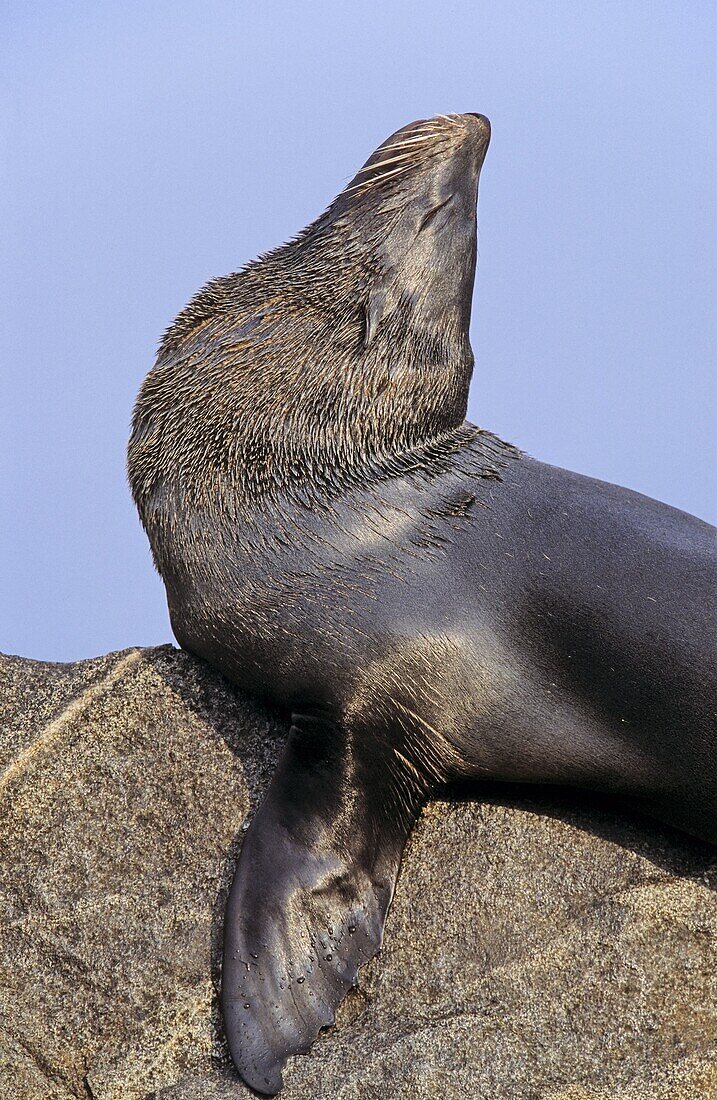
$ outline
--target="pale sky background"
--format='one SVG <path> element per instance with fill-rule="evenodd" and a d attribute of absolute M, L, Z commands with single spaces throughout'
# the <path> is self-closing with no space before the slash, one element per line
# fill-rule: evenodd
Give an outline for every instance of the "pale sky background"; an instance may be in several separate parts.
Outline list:
<path fill-rule="evenodd" d="M 0 17 L 2 280 L 0 328 L 0 650 L 46 659 L 69 660 L 171 639 L 163 593 L 125 483 L 124 457 L 133 400 L 163 330 L 198 286 L 288 238 L 320 212 L 380 141 L 409 120 L 439 112 L 480 111 L 492 118 L 493 138 L 482 176 L 479 206 L 480 248 L 472 337 L 476 360 L 470 417 L 542 459 L 626 485 L 717 522 L 716 443 L 717 131 L 717 8 L 712 0 L 561 0 L 318 2 L 4 0 Z"/>

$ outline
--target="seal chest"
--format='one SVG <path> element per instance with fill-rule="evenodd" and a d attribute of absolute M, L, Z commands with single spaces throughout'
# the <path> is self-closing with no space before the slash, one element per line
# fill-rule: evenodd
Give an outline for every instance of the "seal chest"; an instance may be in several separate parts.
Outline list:
<path fill-rule="evenodd" d="M 384 142 L 319 218 L 289 243 L 200 291 L 169 329 L 137 400 L 128 455 L 131 488 L 166 588 L 173 628 L 180 644 L 210 662 L 243 689 L 292 711 L 292 729 L 275 777 L 245 837 L 225 917 L 222 1007 L 231 1055 L 246 1083 L 264 1094 L 277 1093 L 287 1057 L 308 1049 L 380 943 L 406 838 L 424 801 L 451 780 L 465 777 L 574 783 L 621 792 L 658 816 L 717 839 L 713 707 L 715 688 L 709 586 L 716 576 L 714 532 L 699 521 L 636 494 L 545 466 L 465 420 L 473 357 L 468 336 L 476 256 L 476 196 L 491 127 L 481 114 L 439 116 L 404 127 Z M 646 591 L 662 591 L 660 631 L 655 631 Z"/>

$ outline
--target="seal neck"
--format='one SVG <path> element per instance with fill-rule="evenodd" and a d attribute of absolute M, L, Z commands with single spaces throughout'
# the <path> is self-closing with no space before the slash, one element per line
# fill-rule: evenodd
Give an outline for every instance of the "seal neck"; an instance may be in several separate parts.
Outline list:
<path fill-rule="evenodd" d="M 468 340 L 445 332 L 439 337 L 387 313 L 377 333 L 367 336 L 367 319 L 354 308 L 350 324 L 341 324 L 340 309 L 323 314 L 290 305 L 286 295 L 277 311 L 257 315 L 216 343 L 216 319 L 169 357 L 162 357 L 148 378 L 137 409 L 129 454 L 135 496 L 150 497 L 160 483 L 174 482 L 188 499 L 205 499 L 208 495 L 249 505 L 267 497 L 301 497 L 312 488 L 327 496 L 358 478 L 366 483 L 425 463 L 422 456 L 464 445 L 464 425 L 473 359 Z M 243 349 L 241 333 L 251 326 L 253 339 Z M 399 301 L 397 310 L 408 310 L 410 304 Z M 215 350 L 205 358 L 207 345 Z"/>

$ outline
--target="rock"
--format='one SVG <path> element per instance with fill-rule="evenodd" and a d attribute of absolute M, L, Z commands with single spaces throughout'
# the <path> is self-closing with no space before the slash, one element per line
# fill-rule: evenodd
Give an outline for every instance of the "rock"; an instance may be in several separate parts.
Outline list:
<path fill-rule="evenodd" d="M 5 1100 L 225 1100 L 251 1096 L 227 1063 L 216 996 L 224 900 L 247 816 L 266 788 L 286 729 L 280 720 L 242 698 L 205 665 L 167 645 L 60 666 L 7 657 L 0 660 L 2 906 L 0 1096 Z M 715 850 L 579 793 L 567 796 L 482 787 L 480 802 L 457 796 L 428 805 L 409 844 L 381 955 L 364 969 L 335 1026 L 319 1039 L 311 1055 L 290 1061 L 283 1098 L 555 1100 L 669 1100 L 717 1097 L 717 858 Z"/>

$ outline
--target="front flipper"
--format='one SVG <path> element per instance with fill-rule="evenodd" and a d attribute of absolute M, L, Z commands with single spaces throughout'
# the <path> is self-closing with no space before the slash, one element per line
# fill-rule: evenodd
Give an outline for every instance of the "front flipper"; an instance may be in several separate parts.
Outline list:
<path fill-rule="evenodd" d="M 356 981 L 358 968 L 372 957 L 380 947 L 386 914 L 393 894 L 401 853 L 426 791 L 417 771 L 404 759 L 368 735 L 359 741 L 337 724 L 324 719 L 295 715 L 287 746 L 267 794 L 246 835 L 228 901 L 225 920 L 222 995 L 224 1023 L 232 1057 L 245 1082 L 261 1093 L 273 1095 L 282 1087 L 281 1071 L 290 1055 L 308 1051 L 321 1028 L 334 1022 L 336 1008 Z"/>

